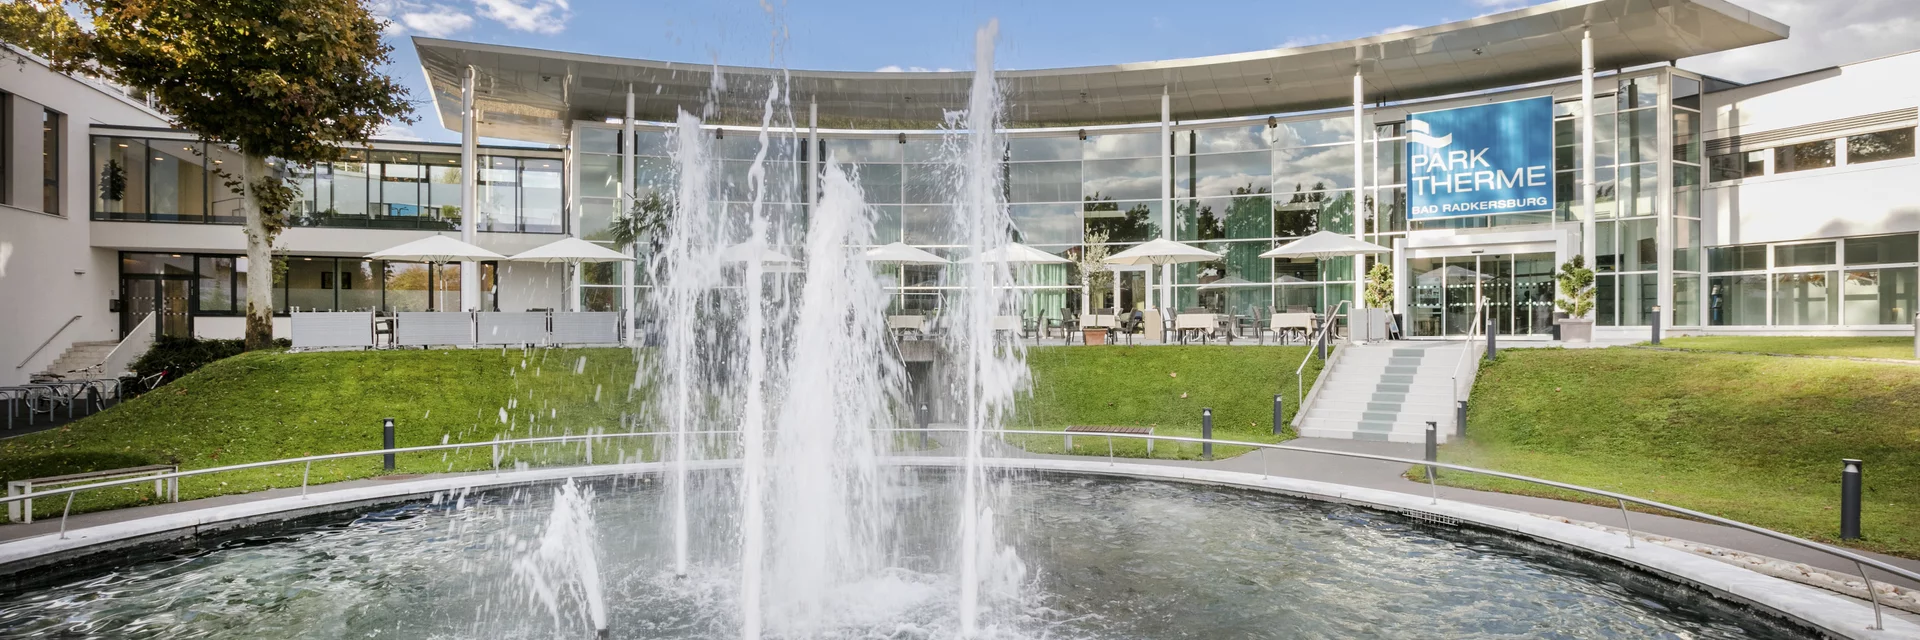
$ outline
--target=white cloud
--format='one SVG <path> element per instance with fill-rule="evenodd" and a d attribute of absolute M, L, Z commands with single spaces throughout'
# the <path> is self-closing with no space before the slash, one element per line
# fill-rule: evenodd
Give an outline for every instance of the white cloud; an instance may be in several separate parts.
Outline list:
<path fill-rule="evenodd" d="M 433 37 L 448 37 L 471 28 L 474 22 L 473 16 L 452 6 L 444 4 L 428 4 L 411 0 L 378 0 L 369 7 L 372 13 L 387 20 L 384 30 L 388 35 L 399 36 L 412 33 Z"/>
<path fill-rule="evenodd" d="M 1920 4 L 1911 0 L 1854 0 L 1847 2 L 1833 2 L 1825 0 L 1744 0 L 1740 6 L 1791 26 L 1788 40 L 1688 59 L 1681 62 L 1683 68 L 1742 82 L 1755 81 L 1912 50 L 1920 45 Z"/>
<path fill-rule="evenodd" d="M 372 137 L 379 140 L 398 141 L 425 141 L 426 139 L 417 133 L 409 126 L 394 122 L 388 122 L 381 126 Z"/>
<path fill-rule="evenodd" d="M 567 0 L 474 0 L 480 15 L 499 22 L 513 30 L 549 35 L 553 35 L 564 31 L 567 22 L 571 17 L 570 6 Z"/>
<path fill-rule="evenodd" d="M 1331 41 L 1331 37 L 1324 34 L 1317 34 L 1313 35 L 1291 37 L 1279 44 L 1276 48 L 1283 49 L 1310 46 L 1325 43 Z"/>

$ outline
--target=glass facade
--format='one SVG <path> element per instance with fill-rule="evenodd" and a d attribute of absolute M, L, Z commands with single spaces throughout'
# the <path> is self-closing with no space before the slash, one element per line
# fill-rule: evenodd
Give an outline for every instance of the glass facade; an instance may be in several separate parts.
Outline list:
<path fill-rule="evenodd" d="M 382 312 L 458 310 L 460 263 L 435 265 L 342 258 L 294 255 L 283 258 L 286 267 L 276 275 L 271 296 L 277 316 L 296 311 L 377 311 Z M 151 281 L 178 283 L 179 301 L 165 307 L 181 327 L 190 327 L 191 317 L 216 316 L 243 316 L 246 308 L 248 260 L 244 255 L 139 253 L 122 252 L 120 273 L 124 292 L 140 291 L 139 284 Z M 494 262 L 482 263 L 482 298 L 487 310 L 498 310 Z"/>
<path fill-rule="evenodd" d="M 1910 233 L 1803 242 L 1715 247 L 1708 250 L 1707 324 L 1711 326 L 1781 327 L 1906 325 L 1912 322 L 1916 301 L 1916 273 L 1920 266 L 1920 235 Z"/>

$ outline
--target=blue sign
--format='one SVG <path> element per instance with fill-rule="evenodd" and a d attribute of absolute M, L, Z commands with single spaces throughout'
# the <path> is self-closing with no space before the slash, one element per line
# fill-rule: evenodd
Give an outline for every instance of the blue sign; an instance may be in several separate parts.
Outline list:
<path fill-rule="evenodd" d="M 1407 127 L 1409 218 L 1413 220 L 1544 211 L 1552 210 L 1555 202 L 1553 104 L 1548 96 L 1409 115 Z"/>

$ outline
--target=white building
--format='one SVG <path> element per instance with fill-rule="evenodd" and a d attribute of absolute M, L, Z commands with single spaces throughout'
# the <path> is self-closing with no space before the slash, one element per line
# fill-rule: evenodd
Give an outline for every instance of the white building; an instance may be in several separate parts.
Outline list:
<path fill-rule="evenodd" d="M 1487 300 L 1503 334 L 1542 338 L 1551 331 L 1554 269 L 1577 254 L 1599 269 L 1598 333 L 1641 336 L 1655 317 L 1675 332 L 1911 333 L 1920 237 L 1913 140 L 1920 54 L 1904 54 L 1745 86 L 1701 76 L 1669 62 L 1782 39 L 1788 27 L 1720 0 L 1565 0 L 1491 16 L 1344 42 L 1194 59 L 999 73 L 1008 94 L 1007 195 L 1021 242 L 1061 254 L 1102 235 L 1115 250 L 1157 236 L 1201 244 L 1227 256 L 1215 264 L 1121 270 L 1117 290 L 1089 292 L 1093 306 L 1324 307 L 1356 296 L 1354 259 L 1266 261 L 1256 254 L 1324 228 L 1395 248 L 1396 308 L 1414 337 L 1462 335 L 1475 300 Z M 671 63 L 415 38 L 442 125 L 546 148 L 480 148 L 477 168 L 462 167 L 457 146 L 380 141 L 315 167 L 290 167 L 307 197 L 280 246 L 289 268 L 274 298 L 281 310 L 460 309 L 458 277 L 420 265 L 371 263 L 358 256 L 432 233 L 450 233 L 475 217 L 478 244 L 507 255 L 565 234 L 605 242 L 616 213 L 672 180 L 665 131 L 681 106 L 702 104 L 717 69 L 730 89 L 711 124 L 722 184 L 743 184 L 771 70 Z M 54 74 L 33 64 L 0 67 L 0 91 L 7 92 L 7 205 L 0 205 L 0 241 L 14 246 L 0 294 L 0 384 L 22 381 L 78 341 L 113 340 L 147 312 L 159 312 L 163 332 L 238 338 L 244 244 L 231 196 L 205 176 L 225 152 L 196 153 L 192 134 L 166 129 L 165 117 L 107 86 Z M 970 73 L 790 72 L 796 125 L 776 132 L 772 174 L 802 175 L 827 154 L 858 165 L 883 237 L 948 254 L 958 249 L 943 231 L 954 210 L 934 187 L 942 111 L 965 105 Z M 1551 196 L 1544 205 L 1487 213 L 1425 216 L 1419 179 L 1409 123 L 1455 109 L 1533 99 L 1552 105 L 1524 127 L 1551 149 Z M 561 307 L 560 269 L 507 263 L 487 266 L 485 307 L 512 310 Z M 605 266 L 582 271 L 575 304 L 592 311 L 629 306 L 631 273 Z M 939 267 L 903 267 L 895 280 L 902 308 L 938 306 Z M 1036 296 L 1032 312 L 1054 318 L 1083 304 L 1066 291 Z M 460 181 L 473 180 L 480 195 L 477 217 L 457 210 Z M 463 80 L 474 77 L 472 127 L 462 114 Z M 773 197 L 805 207 L 807 190 L 791 184 Z M 36 157 L 46 147 L 58 171 L 10 160 Z M 1227 276 L 1248 282 L 1226 290 L 1199 287 Z M 742 190 L 723 185 L 718 201 L 739 202 Z"/>

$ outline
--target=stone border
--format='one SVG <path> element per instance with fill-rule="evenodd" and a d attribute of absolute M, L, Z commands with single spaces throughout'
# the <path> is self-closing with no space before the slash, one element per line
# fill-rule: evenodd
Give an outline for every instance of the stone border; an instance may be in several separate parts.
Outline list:
<path fill-rule="evenodd" d="M 1920 626 L 1887 612 L 1883 631 L 1870 630 L 1874 614 L 1866 603 L 1649 541 L 1629 548 L 1623 535 L 1520 512 L 1448 500 L 1433 501 L 1417 495 L 1297 479 L 1201 468 L 1083 460 L 995 459 L 989 462 L 995 469 L 1045 471 L 1177 481 L 1258 490 L 1301 498 L 1360 506 L 1421 517 L 1440 516 L 1624 564 L 1798 622 L 1835 637 L 1863 639 L 1902 638 L 1920 640 Z M 519 486 L 577 478 L 643 474 L 663 470 L 662 463 L 631 463 L 588 467 L 568 467 L 423 479 L 270 499 L 152 517 L 70 531 L 66 540 L 51 534 L 0 544 L 0 581 L 38 568 L 75 561 L 84 557 L 152 544 L 214 535 L 262 524 L 433 497 L 438 494 Z M 951 468 L 961 464 L 956 458 L 894 457 L 887 463 L 908 467 Z M 738 461 L 715 461 L 698 464 L 697 469 L 729 468 Z"/>

